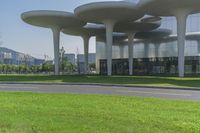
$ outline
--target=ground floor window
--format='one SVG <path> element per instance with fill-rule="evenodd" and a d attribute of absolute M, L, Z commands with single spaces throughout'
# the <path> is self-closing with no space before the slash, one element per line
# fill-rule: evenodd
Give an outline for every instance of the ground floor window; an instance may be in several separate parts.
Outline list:
<path fill-rule="evenodd" d="M 173 74 L 178 74 L 178 58 L 176 57 L 164 57 L 160 58 L 145 58 L 133 59 L 133 73 L 136 75 L 143 75 L 166 74 L 166 75 Z M 112 64 L 112 73 L 115 75 L 128 75 L 129 73 L 129 64 L 128 59 L 113 59 Z M 200 74 L 200 57 L 195 57 L 185 57 L 185 74 L 193 75 L 196 74 Z M 107 64 L 105 59 L 101 60 L 99 60 L 100 62 L 100 74 L 104 75 L 107 74 Z"/>

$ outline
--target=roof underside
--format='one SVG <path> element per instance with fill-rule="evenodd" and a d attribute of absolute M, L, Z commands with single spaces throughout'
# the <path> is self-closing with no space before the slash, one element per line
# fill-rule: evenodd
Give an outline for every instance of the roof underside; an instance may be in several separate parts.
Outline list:
<path fill-rule="evenodd" d="M 22 14 L 22 18 L 26 23 L 37 26 L 42 27 L 48 28 L 51 27 L 57 26 L 62 28 L 65 27 L 78 26 L 82 26 L 86 24 L 86 23 L 82 21 L 76 17 L 71 13 L 67 12 L 55 11 L 48 11 L 42 10 L 40 11 L 34 11 L 26 12 Z"/>
<path fill-rule="evenodd" d="M 137 8 L 135 3 L 125 2 L 114 1 L 110 2 L 99 2 L 83 5 L 75 9 L 75 14 L 79 17 L 86 21 L 93 22 L 102 22 L 107 20 L 122 21 L 133 21 L 143 17 L 144 14 L 141 12 L 139 12 L 138 8 Z"/>
<path fill-rule="evenodd" d="M 177 11 L 187 11 L 189 13 L 196 13 L 200 12 L 200 7 L 199 9 L 200 1 L 198 0 L 140 0 L 139 4 L 138 4 L 140 8 L 148 14 L 158 16 L 174 16 Z"/>

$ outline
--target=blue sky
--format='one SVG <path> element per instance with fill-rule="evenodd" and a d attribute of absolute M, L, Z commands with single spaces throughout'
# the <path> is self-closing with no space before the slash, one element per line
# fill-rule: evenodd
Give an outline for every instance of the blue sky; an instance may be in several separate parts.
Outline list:
<path fill-rule="evenodd" d="M 36 57 L 43 58 L 45 53 L 46 54 L 53 58 L 53 51 L 52 34 L 50 30 L 48 29 L 36 27 L 27 24 L 22 21 L 20 17 L 21 13 L 32 10 L 53 10 L 68 11 L 72 12 L 77 6 L 91 2 L 99 1 L 101 0 L 1 0 L 0 3 L 0 34 L 1 36 L 0 41 L 3 41 L 2 47 L 6 47 L 25 53 L 31 54 L 31 55 Z M 78 47 L 79 53 L 83 53 L 83 43 L 81 38 L 79 37 L 68 36 L 61 34 L 61 46 L 65 46 L 64 47 L 67 53 L 76 53 Z M 90 52 L 95 52 L 95 38 L 91 38 L 90 43 Z"/>

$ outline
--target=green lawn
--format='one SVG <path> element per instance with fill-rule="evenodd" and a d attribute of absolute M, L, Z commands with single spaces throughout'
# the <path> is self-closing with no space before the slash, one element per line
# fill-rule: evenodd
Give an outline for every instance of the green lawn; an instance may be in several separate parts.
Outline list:
<path fill-rule="evenodd" d="M 184 78 L 172 77 L 166 77 L 146 76 L 110 76 L 112 77 L 105 76 L 94 76 L 96 75 L 90 76 L 82 76 L 78 75 L 64 76 L 56 76 L 38 75 L 0 75 L 0 82 L 8 82 L 12 81 L 17 82 L 41 82 L 60 83 L 65 83 L 69 82 L 76 83 L 97 83 L 114 84 L 129 85 L 155 86 L 166 86 L 185 87 L 193 87 L 200 88 L 200 78 L 196 77 L 197 78 L 188 77 Z"/>
<path fill-rule="evenodd" d="M 17 92 L 19 93 L 11 92 L 0 92 L 0 132 L 27 133 L 62 133 L 60 132 L 78 133 L 152 133 L 200 133 L 200 102 L 185 101 L 165 100 L 148 98 L 117 96 L 88 95 L 66 94 L 29 93 Z"/>

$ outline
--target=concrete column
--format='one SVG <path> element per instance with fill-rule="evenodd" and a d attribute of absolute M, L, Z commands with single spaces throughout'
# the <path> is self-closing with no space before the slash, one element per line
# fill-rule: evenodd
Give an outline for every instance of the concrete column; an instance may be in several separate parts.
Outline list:
<path fill-rule="evenodd" d="M 124 58 L 124 46 L 122 45 L 119 46 L 120 52 L 120 57 L 121 59 Z"/>
<path fill-rule="evenodd" d="M 144 58 L 148 58 L 149 56 L 149 43 L 148 42 L 144 42 Z"/>
<path fill-rule="evenodd" d="M 134 35 L 136 34 L 132 33 L 129 33 L 128 36 L 128 49 L 129 53 L 128 51 L 129 57 L 129 75 L 133 75 L 133 49 Z"/>
<path fill-rule="evenodd" d="M 54 67 L 55 65 L 54 73 L 55 75 L 59 75 L 60 74 L 59 70 L 60 62 L 60 57 L 59 59 L 60 53 L 59 54 L 60 46 L 60 28 L 56 27 L 54 28 L 52 28 L 53 35 L 54 49 Z"/>
<path fill-rule="evenodd" d="M 89 72 L 89 68 L 88 61 L 88 57 L 89 45 L 89 41 L 90 37 L 88 36 L 84 36 L 82 37 L 84 41 L 84 58 L 85 62 L 84 60 L 85 64 L 84 63 L 85 67 L 85 72 L 83 73 L 88 74 Z"/>
<path fill-rule="evenodd" d="M 106 27 L 106 47 L 107 63 L 107 75 L 110 76 L 112 75 L 112 53 L 113 37 L 113 30 L 115 23 L 114 21 L 108 20 L 106 21 L 104 21 L 104 23 Z"/>
<path fill-rule="evenodd" d="M 154 44 L 155 48 L 155 57 L 159 57 L 159 52 L 160 44 L 158 43 L 156 43 Z"/>
<path fill-rule="evenodd" d="M 176 15 L 177 23 L 177 33 L 178 37 L 177 35 L 178 39 L 177 37 L 178 41 L 178 65 L 179 77 L 184 77 L 184 68 L 185 60 L 184 56 L 185 48 L 185 39 L 186 29 L 186 25 L 187 17 L 188 15 L 186 11 L 178 11 L 174 14 Z"/>
<path fill-rule="evenodd" d="M 198 50 L 198 54 L 200 54 L 200 40 L 197 40 L 197 43 L 198 47 L 197 45 Z"/>

